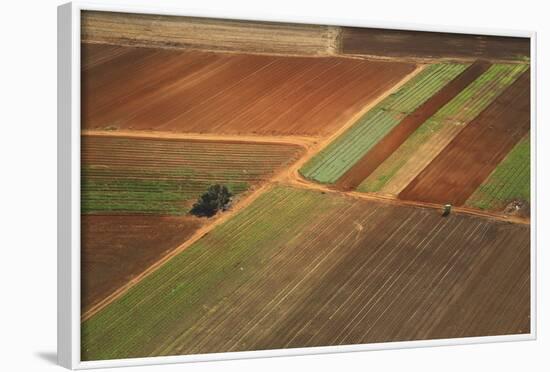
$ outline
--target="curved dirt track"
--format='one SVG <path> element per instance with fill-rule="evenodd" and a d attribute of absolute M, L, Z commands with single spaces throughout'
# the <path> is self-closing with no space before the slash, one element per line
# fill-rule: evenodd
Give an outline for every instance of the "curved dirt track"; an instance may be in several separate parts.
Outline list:
<path fill-rule="evenodd" d="M 122 301 L 117 301 L 84 325 L 84 359 L 132 357 L 359 343 L 413 339 L 505 334 L 529 332 L 529 227 L 491 221 L 457 214 L 444 218 L 430 210 L 368 202 L 286 186 L 275 186 L 224 227 L 214 231 L 188 250 L 172 260 L 143 282 Z M 137 303 L 136 307 L 129 309 L 123 303 Z M 141 327 L 146 330 L 147 340 L 142 339 Z M 180 285 L 186 286 L 183 290 L 172 293 Z M 246 242 L 255 242 L 253 250 Z"/>
<path fill-rule="evenodd" d="M 241 196 L 238 203 L 229 211 L 213 217 L 211 222 L 198 229 L 190 238 L 121 287 L 102 300 L 98 302 L 81 316 L 82 321 L 88 319 L 121 296 L 142 279 L 156 270 L 169 260 L 196 242 L 209 232 L 229 219 L 241 210 L 248 206 L 261 195 L 276 184 L 282 184 L 329 193 L 338 193 L 344 196 L 354 198 L 398 205 L 404 205 L 441 210 L 442 206 L 434 203 L 400 200 L 396 198 L 374 193 L 348 192 L 337 190 L 328 186 L 310 182 L 301 177 L 298 171 L 305 163 L 319 151 L 354 124 L 357 119 L 421 71 L 424 66 L 419 66 L 398 83 L 357 112 L 343 125 L 331 135 L 323 138 L 300 136 L 285 136 L 227 135 L 149 131 L 117 130 L 111 131 L 83 130 L 82 135 L 116 136 L 132 138 L 183 139 L 238 141 L 293 144 L 303 146 L 306 150 L 305 154 L 289 168 L 282 170 L 269 181 L 250 191 Z M 462 208 L 453 208 L 453 213 L 460 213 L 519 224 L 529 224 L 531 220 L 523 218 L 460 207 Z"/>
<path fill-rule="evenodd" d="M 240 141 L 244 142 L 289 144 L 303 146 L 307 153 L 288 168 L 280 172 L 273 178 L 265 183 L 268 185 L 280 183 L 323 192 L 337 193 L 360 199 L 379 201 L 388 203 L 436 209 L 442 209 L 442 205 L 437 203 L 400 199 L 390 194 L 357 192 L 339 188 L 338 185 L 325 185 L 313 182 L 302 177 L 298 171 L 307 160 L 317 152 L 326 143 L 331 141 L 332 137 L 321 141 L 317 138 L 294 136 L 244 136 L 238 135 L 232 136 L 224 135 L 177 133 L 154 131 L 134 131 L 128 130 L 106 131 L 84 130 L 81 134 L 89 136 L 104 136 L 129 138 L 172 139 L 180 139 L 210 141 Z M 528 219 L 464 207 L 453 207 L 454 212 L 462 213 L 517 223 L 526 224 L 530 223 Z M 232 211 L 241 210 L 246 198 L 246 205 L 249 205 L 250 196 L 242 199 Z M 259 194 L 267 187 L 263 186 L 254 190 L 253 194 Z"/>
<path fill-rule="evenodd" d="M 276 184 L 282 184 L 329 193 L 337 193 L 343 196 L 378 202 L 441 210 L 441 204 L 401 200 L 394 197 L 375 193 L 351 192 L 340 191 L 325 185 L 314 183 L 303 178 L 298 171 L 305 162 L 317 152 L 317 148 L 323 144 L 312 145 L 311 143 L 307 145 L 303 139 L 284 138 L 285 143 L 301 144 L 307 147 L 307 153 L 289 168 L 278 173 L 271 180 L 243 195 L 231 210 L 213 217 L 211 222 L 204 225 L 193 233 L 186 241 L 154 263 L 141 273 L 135 276 L 129 281 L 82 313 L 81 320 L 85 321 L 118 298 L 145 277 L 156 270 L 172 258 L 199 240 L 206 234 L 225 222 L 241 210 L 245 208 Z M 460 213 L 519 224 L 530 224 L 530 219 L 482 211 L 474 209 L 461 207 L 454 207 L 452 213 Z M 87 131 L 86 134 L 143 137 L 168 139 L 172 135 L 167 133 L 153 132 L 143 133 L 135 132 L 130 135 L 124 131 L 106 132 Z M 177 138 L 212 139 L 218 139 L 218 136 L 202 135 L 191 134 L 193 135 L 176 134 Z M 281 143 L 282 139 L 278 137 L 262 137 L 265 143 L 271 140 Z"/>
<path fill-rule="evenodd" d="M 110 131 L 82 130 L 82 135 L 116 136 L 132 138 L 183 139 L 220 140 L 245 140 L 280 143 L 300 145 L 305 147 L 305 154 L 289 168 L 281 171 L 273 177 L 271 181 L 266 183 L 243 194 L 231 209 L 231 210 L 213 217 L 211 222 L 196 230 L 194 234 L 179 246 L 150 266 L 144 271 L 81 314 L 81 320 L 85 321 L 122 295 L 143 278 L 153 272 L 173 257 L 191 245 L 217 226 L 225 222 L 241 210 L 249 205 L 271 187 L 273 183 L 282 182 L 290 182 L 294 179 L 298 185 L 301 178 L 298 171 L 303 165 L 307 161 L 319 151 L 353 125 L 357 119 L 388 96 L 393 93 L 422 70 L 424 66 L 420 65 L 396 84 L 353 115 L 349 120 L 330 136 L 322 139 L 296 136 L 234 136 L 228 135 L 179 133 L 155 131 L 140 131 L 122 130 Z M 309 186 L 315 188 L 314 183 Z"/>

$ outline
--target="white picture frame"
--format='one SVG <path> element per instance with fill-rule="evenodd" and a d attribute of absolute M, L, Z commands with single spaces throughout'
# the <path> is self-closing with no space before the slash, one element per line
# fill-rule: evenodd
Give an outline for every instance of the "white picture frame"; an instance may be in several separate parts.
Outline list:
<path fill-rule="evenodd" d="M 536 340 L 537 331 L 536 267 L 537 247 L 536 232 L 537 228 L 536 149 L 537 122 L 536 111 L 536 32 L 526 31 L 460 28 L 441 26 L 376 22 L 364 19 L 333 19 L 311 18 L 304 14 L 297 14 L 291 17 L 275 17 L 265 14 L 229 14 L 185 8 L 165 8 L 160 1 L 145 5 L 118 5 L 112 2 L 108 4 L 96 2 L 76 1 L 58 6 L 58 360 L 60 365 L 72 369 L 82 369 L 223 360 L 363 351 L 412 348 L 514 341 Z M 283 22 L 424 31 L 501 36 L 529 37 L 531 48 L 531 143 L 533 149 L 531 153 L 531 261 L 531 330 L 529 334 L 398 342 L 356 345 L 207 354 L 96 361 L 81 361 L 80 352 L 80 138 L 80 13 L 85 10 L 217 18 L 260 21 Z"/>

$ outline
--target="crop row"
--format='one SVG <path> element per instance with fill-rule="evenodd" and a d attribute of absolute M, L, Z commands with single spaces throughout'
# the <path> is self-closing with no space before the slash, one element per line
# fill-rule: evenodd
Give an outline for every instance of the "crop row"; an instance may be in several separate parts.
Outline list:
<path fill-rule="evenodd" d="M 430 210 L 363 201 L 335 194 L 283 187 L 273 187 L 232 218 L 216 228 L 142 280 L 121 297 L 82 324 L 82 358 L 86 360 L 333 345 L 418 339 L 420 334 L 427 338 L 467 337 L 480 332 L 485 335 L 529 331 L 527 291 L 520 288 L 528 281 L 529 249 L 529 230 L 526 226 L 501 223 L 462 215 L 453 215 L 445 219 Z M 496 303 L 500 312 L 490 311 Z"/>
<path fill-rule="evenodd" d="M 252 185 L 263 181 L 272 175 L 274 171 L 294 161 L 301 154 L 301 149 L 295 145 L 193 141 L 184 141 L 98 137 L 84 137 L 83 143 L 82 168 L 82 213 L 112 212 L 117 213 L 164 214 L 183 214 L 187 212 L 192 202 L 211 185 L 219 183 L 227 186 L 233 194 L 243 193 Z"/>
<path fill-rule="evenodd" d="M 444 86 L 469 66 L 465 64 L 455 64 L 445 63 L 431 65 L 426 68 L 397 91 L 388 97 L 358 120 L 353 126 L 313 158 L 300 170 L 301 174 L 308 178 L 321 183 L 334 183 L 375 145 L 381 139 L 393 129 L 405 117 L 421 105 Z"/>
<path fill-rule="evenodd" d="M 198 303 L 223 288 L 227 290 L 229 285 L 235 286 L 242 283 L 250 273 L 247 269 L 235 278 L 235 273 L 239 273 L 241 267 L 248 267 L 249 262 L 278 249 L 281 244 L 267 244 L 278 238 L 280 233 L 289 238 L 296 233 L 306 224 L 308 213 L 315 206 L 315 198 L 311 196 L 302 198 L 283 189 L 278 189 L 259 197 L 253 205 L 221 226 L 191 247 L 169 261 L 160 269 L 143 280 L 120 299 L 87 321 L 82 324 L 83 339 L 83 358 L 88 359 L 98 359 L 113 358 L 123 355 L 142 355 L 143 349 L 150 349 L 159 345 L 146 344 L 142 343 L 142 332 L 151 338 L 175 328 L 179 329 L 201 313 L 196 313 Z M 142 310 L 151 305 L 157 308 L 162 305 L 162 311 L 135 311 L 136 307 L 140 302 Z M 124 329 L 128 330 L 128 334 L 123 336 L 120 332 Z M 262 250 L 250 249 L 261 244 Z M 139 330 L 131 325 L 140 324 Z M 139 348 L 135 343 L 141 343 Z M 143 308 L 143 301 L 147 302 Z"/>
<path fill-rule="evenodd" d="M 387 159 L 368 177 L 359 185 L 358 190 L 365 192 L 375 192 L 380 191 L 392 194 L 397 194 L 450 142 L 463 127 L 477 116 L 497 97 L 523 73 L 528 66 L 521 64 L 495 64 L 460 93 L 423 124 Z"/>

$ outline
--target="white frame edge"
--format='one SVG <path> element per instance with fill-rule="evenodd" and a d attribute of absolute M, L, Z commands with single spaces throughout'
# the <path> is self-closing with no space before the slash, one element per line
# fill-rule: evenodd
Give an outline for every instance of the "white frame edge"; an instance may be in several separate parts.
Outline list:
<path fill-rule="evenodd" d="M 67 368 L 77 368 L 80 363 L 80 70 L 80 9 L 77 4 L 69 3 L 58 7 L 58 107 L 58 218 L 58 292 L 57 296 L 58 308 L 57 330 L 58 334 L 58 363 Z"/>
<path fill-rule="evenodd" d="M 537 73 L 536 56 L 536 31 L 481 29 L 398 23 L 376 22 L 350 18 L 342 19 L 320 18 L 292 15 L 277 15 L 239 12 L 230 14 L 211 11 L 201 11 L 184 7 L 166 8 L 159 1 L 151 5 L 119 4 L 85 1 L 75 1 L 58 6 L 58 222 L 58 317 L 57 321 L 58 343 L 58 364 L 69 369 L 85 369 L 225 360 L 307 355 L 349 352 L 428 347 L 536 340 L 537 288 L 536 284 L 537 270 L 537 193 L 536 80 Z M 520 37 L 530 38 L 531 50 L 531 208 L 531 329 L 529 334 L 394 342 L 352 345 L 204 354 L 81 362 L 80 357 L 80 131 L 80 15 L 82 10 L 88 10 L 227 19 L 280 22 L 421 31 Z"/>

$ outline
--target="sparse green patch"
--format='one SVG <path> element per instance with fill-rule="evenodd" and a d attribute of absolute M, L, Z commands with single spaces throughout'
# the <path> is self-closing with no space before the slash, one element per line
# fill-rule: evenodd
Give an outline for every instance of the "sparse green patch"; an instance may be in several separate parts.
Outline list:
<path fill-rule="evenodd" d="M 495 169 L 491 174 L 470 197 L 466 203 L 467 206 L 486 210 L 503 210 L 510 202 L 518 200 L 530 202 L 530 137 L 528 135 L 517 144 L 500 164 Z"/>

